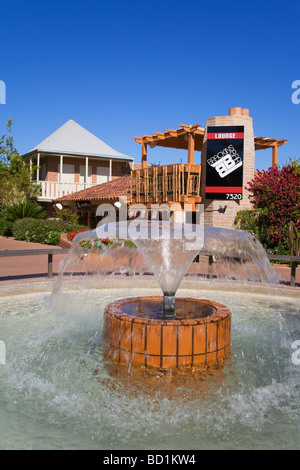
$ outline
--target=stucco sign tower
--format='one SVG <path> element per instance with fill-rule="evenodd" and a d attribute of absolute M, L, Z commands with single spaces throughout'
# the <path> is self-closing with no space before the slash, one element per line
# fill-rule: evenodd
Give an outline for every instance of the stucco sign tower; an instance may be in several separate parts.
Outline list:
<path fill-rule="evenodd" d="M 202 175 L 201 180 L 201 196 L 205 212 L 204 218 L 205 224 L 210 225 L 232 228 L 235 217 L 239 210 L 251 207 L 249 192 L 244 188 L 254 176 L 255 152 L 253 126 L 253 121 L 249 114 L 249 110 L 237 107 L 229 109 L 229 116 L 218 116 L 207 119 L 201 158 Z"/>

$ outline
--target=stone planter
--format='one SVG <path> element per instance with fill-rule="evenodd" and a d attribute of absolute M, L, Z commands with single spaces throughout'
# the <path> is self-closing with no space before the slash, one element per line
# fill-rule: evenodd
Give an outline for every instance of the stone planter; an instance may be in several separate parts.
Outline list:
<path fill-rule="evenodd" d="M 70 249 L 72 245 L 72 241 L 71 241 L 67 239 L 67 234 L 63 234 L 60 236 L 59 245 L 60 247 L 64 249 Z"/>

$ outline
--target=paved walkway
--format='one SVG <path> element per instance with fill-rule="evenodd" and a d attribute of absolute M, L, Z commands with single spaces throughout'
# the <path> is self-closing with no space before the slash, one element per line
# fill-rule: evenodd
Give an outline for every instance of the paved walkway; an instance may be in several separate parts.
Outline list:
<path fill-rule="evenodd" d="M 31 256 L 22 256 L 0 257 L 0 283 L 30 282 L 36 280 L 52 280 L 48 278 L 48 256 L 44 254 Z M 61 249 L 57 246 L 51 246 L 42 244 L 19 241 L 12 238 L 0 237 L 0 251 L 11 250 L 28 250 L 39 249 L 43 250 L 48 248 Z M 287 266 L 279 265 L 274 267 L 281 281 L 289 285 L 290 279 L 290 268 Z M 60 270 L 60 262 L 66 257 L 65 253 L 53 255 L 53 277 L 57 276 Z M 193 273 L 201 272 L 199 273 L 208 274 L 208 267 L 207 262 L 198 264 L 194 262 L 189 271 Z M 300 288 L 300 265 L 296 272 L 296 286 Z"/>
<path fill-rule="evenodd" d="M 41 280 L 48 279 L 48 257 L 45 253 L 41 255 L 34 255 L 3 257 L 0 258 L 0 283 L 7 282 L 11 283 L 16 282 L 27 282 L 33 280 Z M 57 246 L 53 246 L 35 243 L 31 243 L 23 241 L 18 241 L 12 238 L 0 237 L 0 251 L 23 250 L 44 250 L 48 248 L 61 249 Z M 59 271 L 59 263 L 65 258 L 66 254 L 58 255 L 53 255 L 53 275 L 57 275 Z"/>

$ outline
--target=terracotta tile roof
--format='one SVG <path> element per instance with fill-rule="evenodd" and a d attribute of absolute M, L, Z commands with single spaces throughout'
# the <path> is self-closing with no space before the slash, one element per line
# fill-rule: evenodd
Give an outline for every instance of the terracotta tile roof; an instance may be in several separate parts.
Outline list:
<path fill-rule="evenodd" d="M 117 199 L 121 196 L 130 196 L 131 175 L 127 175 L 122 177 L 117 178 L 109 182 L 94 186 L 59 198 L 54 201 L 55 203 L 65 201 L 87 201 L 96 200 Z"/>

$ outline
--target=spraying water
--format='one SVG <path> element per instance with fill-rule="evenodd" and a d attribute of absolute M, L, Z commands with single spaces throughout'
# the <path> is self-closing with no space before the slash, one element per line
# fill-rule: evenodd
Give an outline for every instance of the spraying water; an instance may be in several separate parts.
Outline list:
<path fill-rule="evenodd" d="M 164 298 L 164 313 L 167 318 L 175 317 L 175 297 L 177 291 L 197 255 L 210 255 L 219 265 L 220 278 L 225 265 L 226 275 L 234 273 L 238 277 L 240 272 L 245 276 L 245 271 L 255 280 L 272 283 L 277 282 L 277 276 L 269 261 L 263 246 L 254 236 L 247 232 L 207 226 L 197 226 L 189 224 L 177 224 L 169 222 L 156 222 L 140 221 L 133 226 L 131 222 L 110 223 L 91 231 L 82 233 L 75 237 L 72 248 L 63 266 L 60 277 L 54 289 L 54 294 L 60 290 L 64 274 L 70 266 L 80 264 L 82 270 L 93 274 L 95 280 L 110 274 L 131 272 L 142 274 L 146 272 L 152 272 L 162 291 Z M 107 246 L 102 244 L 100 249 L 94 246 L 94 240 L 107 239 L 115 242 Z M 90 242 L 90 249 L 83 251 L 82 242 Z"/>

